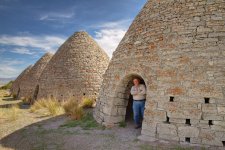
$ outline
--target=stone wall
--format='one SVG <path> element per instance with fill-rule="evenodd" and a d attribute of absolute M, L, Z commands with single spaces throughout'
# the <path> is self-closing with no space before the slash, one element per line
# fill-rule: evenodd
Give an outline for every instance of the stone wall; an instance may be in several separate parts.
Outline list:
<path fill-rule="evenodd" d="M 109 58 L 105 52 L 98 45 L 86 32 L 76 32 L 60 47 L 49 63 L 46 67 L 42 74 L 40 78 L 39 87 L 38 99 L 49 97 L 53 97 L 62 101 L 70 99 L 68 98 L 73 98 L 79 101 L 84 97 L 95 97 L 98 95 L 101 83 L 102 83 L 102 75 L 104 74 L 109 62 Z"/>
<path fill-rule="evenodd" d="M 97 121 L 106 125 L 114 125 L 124 120 L 127 106 L 126 87 L 131 78 L 137 75 L 141 76 L 145 81 L 147 88 L 147 95 L 146 106 L 142 130 L 140 138 L 146 140 L 159 139 L 196 144 L 206 145 L 225 146 L 225 0 L 219 0 L 149 0 L 133 22 L 125 36 L 114 53 L 113 57 L 105 74 L 94 116 Z"/>
<path fill-rule="evenodd" d="M 20 91 L 20 86 L 24 81 L 25 80 L 27 79 L 27 75 L 30 71 L 32 67 L 32 65 L 29 66 L 24 70 L 22 72 L 16 79 L 13 83 L 11 88 L 10 91 L 12 95 L 16 95 L 17 99 L 18 98 Z"/>
<path fill-rule="evenodd" d="M 43 56 L 36 62 L 27 75 L 27 79 L 23 81 L 21 85 L 20 86 L 20 93 L 19 98 L 25 98 L 31 101 L 32 100 L 33 100 L 36 87 L 38 85 L 38 81 L 42 72 L 52 57 L 54 55 L 50 53 L 47 53 Z"/>

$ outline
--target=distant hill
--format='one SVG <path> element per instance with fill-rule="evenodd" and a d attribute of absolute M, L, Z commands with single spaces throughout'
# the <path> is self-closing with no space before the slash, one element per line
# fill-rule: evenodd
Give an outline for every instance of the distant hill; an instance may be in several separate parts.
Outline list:
<path fill-rule="evenodd" d="M 14 78 L 0 78 L 0 87 L 6 84 L 10 81 L 15 80 L 15 76 Z"/>

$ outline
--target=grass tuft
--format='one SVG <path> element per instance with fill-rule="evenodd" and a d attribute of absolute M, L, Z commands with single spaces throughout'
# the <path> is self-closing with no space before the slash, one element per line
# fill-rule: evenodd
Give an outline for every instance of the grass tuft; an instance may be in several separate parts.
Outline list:
<path fill-rule="evenodd" d="M 47 110 L 47 114 L 53 116 L 59 115 L 64 113 L 63 107 L 62 107 L 61 103 L 56 100 L 52 98 L 47 98 L 49 99 L 42 99 L 35 102 L 31 107 L 30 111 L 33 112 L 39 112 L 43 113 L 44 112 L 39 110 L 46 110 L 45 113 Z"/>
<path fill-rule="evenodd" d="M 92 108 L 95 102 L 94 98 L 86 98 L 88 97 L 84 98 L 83 99 L 81 103 L 81 106 L 84 108 Z"/>
<path fill-rule="evenodd" d="M 65 111 L 65 113 L 73 119 L 76 120 L 80 120 L 84 115 L 84 111 L 82 107 L 80 107 L 79 103 L 75 100 L 73 99 L 71 99 L 63 105 L 63 107 Z"/>
<path fill-rule="evenodd" d="M 14 105 L 14 106 L 8 108 L 4 108 L 0 109 L 0 119 L 3 119 L 9 121 L 14 121 L 18 119 L 19 118 L 20 110 L 18 105 Z"/>
<path fill-rule="evenodd" d="M 11 106 L 13 107 L 9 108 L 8 113 L 8 119 L 9 121 L 13 121 L 17 120 L 19 116 L 19 112 L 20 110 L 18 105 L 14 105 L 16 106 Z"/>

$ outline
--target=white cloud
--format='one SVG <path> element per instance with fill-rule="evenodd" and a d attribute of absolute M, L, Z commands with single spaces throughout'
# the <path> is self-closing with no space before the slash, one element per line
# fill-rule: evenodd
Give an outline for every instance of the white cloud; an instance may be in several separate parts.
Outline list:
<path fill-rule="evenodd" d="M 19 65 L 24 63 L 23 61 L 13 60 L 2 60 L 0 64 L 0 77 L 3 78 L 8 78 L 17 76 L 21 71 L 21 69 L 20 69 L 14 65 Z"/>
<path fill-rule="evenodd" d="M 99 24 L 91 26 L 93 28 L 112 28 L 110 29 L 114 28 L 118 28 L 127 29 L 127 28 L 129 25 L 131 21 L 131 19 L 126 19 L 122 20 L 109 22 L 106 22 Z"/>
<path fill-rule="evenodd" d="M 103 23 L 100 25 L 91 26 L 94 27 L 99 28 L 99 30 L 95 32 L 95 39 L 102 48 L 106 51 L 110 58 L 112 57 L 112 54 L 115 50 L 125 34 L 128 28 L 130 21 L 129 19 L 125 20 L 122 20 L 113 22 L 109 22 Z"/>
<path fill-rule="evenodd" d="M 15 36 L 4 35 L 0 36 L 0 44 L 5 45 L 13 46 L 17 47 L 16 51 L 24 52 L 31 53 L 28 51 L 26 51 L 26 49 L 33 48 L 39 49 L 45 52 L 50 52 L 54 53 L 57 49 L 65 40 L 65 38 L 54 36 Z M 20 48 L 23 47 L 23 49 Z M 14 51 L 15 53 L 15 48 Z"/>
<path fill-rule="evenodd" d="M 117 28 L 113 29 L 103 29 L 97 32 L 96 31 L 96 35 L 95 39 L 98 43 L 106 52 L 109 56 L 111 58 L 112 56 L 113 50 L 114 52 L 117 47 L 119 43 L 125 34 L 126 32 L 126 30 Z"/>
<path fill-rule="evenodd" d="M 65 19 L 69 19 L 73 17 L 74 17 L 75 13 L 74 12 L 64 13 L 58 13 L 52 12 L 47 14 L 41 15 L 39 19 L 42 21 L 55 21 L 60 20 L 58 21 Z"/>
<path fill-rule="evenodd" d="M 23 54 L 32 55 L 35 53 L 33 52 L 31 52 L 28 48 L 22 47 L 17 47 L 19 48 L 14 48 L 11 52 L 19 54 Z"/>

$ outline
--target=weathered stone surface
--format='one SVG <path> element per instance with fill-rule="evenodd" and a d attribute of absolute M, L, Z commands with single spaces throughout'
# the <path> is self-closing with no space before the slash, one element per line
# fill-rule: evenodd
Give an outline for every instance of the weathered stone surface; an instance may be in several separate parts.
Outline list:
<path fill-rule="evenodd" d="M 199 136 L 202 140 L 202 144 L 210 145 L 223 146 L 222 141 L 221 142 L 220 137 L 216 136 L 216 132 L 209 129 L 202 129 Z"/>
<path fill-rule="evenodd" d="M 38 99 L 43 98 L 49 97 L 53 97 L 62 101 L 70 99 L 68 98 L 73 98 L 81 102 L 82 97 L 95 97 L 98 95 L 103 78 L 103 75 L 107 67 L 109 62 L 109 58 L 105 52 L 105 51 L 101 49 L 95 41 L 85 32 L 77 32 L 69 38 L 67 40 L 58 50 L 49 62 L 45 69 L 40 77 L 39 86 L 40 87 L 38 95 Z"/>
<path fill-rule="evenodd" d="M 157 110 L 145 110 L 145 119 L 147 120 L 162 121 L 166 121 L 166 112 L 165 111 Z"/>
<path fill-rule="evenodd" d="M 177 127 L 175 125 L 169 124 L 157 124 L 157 133 L 162 135 L 165 134 L 163 135 L 177 136 L 178 132 L 177 134 Z"/>
<path fill-rule="evenodd" d="M 186 127 L 179 127 L 178 129 L 178 133 L 179 137 L 198 137 L 199 135 L 199 129 L 196 127 L 184 126 Z"/>
<path fill-rule="evenodd" d="M 225 121 L 213 121 L 213 125 L 216 125 L 225 127 Z"/>
<path fill-rule="evenodd" d="M 31 102 L 37 98 L 37 96 L 39 88 L 39 80 L 42 73 L 46 66 L 52 57 L 54 55 L 50 53 L 47 53 L 39 59 L 34 65 L 29 72 L 27 76 L 28 76 L 26 80 L 24 80 L 20 86 L 20 92 L 19 96 L 20 98 L 23 97 L 27 99 Z"/>
<path fill-rule="evenodd" d="M 219 106 L 217 107 L 218 111 L 218 114 L 223 114 L 224 116 L 225 112 L 225 106 Z"/>
<path fill-rule="evenodd" d="M 20 90 L 20 85 L 23 84 L 24 81 L 27 80 L 28 76 L 29 78 L 29 73 L 32 68 L 32 64 L 31 66 L 29 66 L 18 76 L 14 82 L 13 81 L 12 88 L 11 87 L 10 91 L 12 95 L 16 95 L 17 98 L 19 98 Z"/>
<path fill-rule="evenodd" d="M 224 118 L 224 116 L 223 115 L 213 114 L 207 113 L 203 113 L 203 117 L 202 115 L 203 120 L 223 120 Z"/>
<path fill-rule="evenodd" d="M 179 109 L 169 110 L 167 111 L 167 115 L 172 118 L 176 118 L 189 119 L 201 119 L 202 113 L 202 111 L 198 109 L 193 109 L 185 110 L 178 108 Z"/>
<path fill-rule="evenodd" d="M 225 44 L 224 35 L 225 29 L 224 25 L 225 15 L 225 2 L 222 0 L 209 1 L 201 0 L 196 1 L 192 0 L 185 1 L 185 0 L 178 1 L 172 0 L 149 0 L 135 19 L 114 53 L 104 77 L 102 88 L 96 108 L 102 108 L 106 106 L 101 103 L 111 101 L 110 107 L 114 108 L 115 104 L 111 98 L 127 99 L 129 96 L 130 84 L 135 76 L 143 79 L 147 87 L 146 106 L 144 120 L 159 124 L 157 127 L 156 137 L 160 139 L 173 140 L 182 142 L 186 141 L 184 136 L 190 136 L 190 143 L 198 144 L 222 146 L 223 136 L 215 133 L 224 131 L 221 125 L 210 125 L 214 121 L 223 121 L 225 112 L 224 104 L 225 90 L 225 67 Z M 154 131 L 152 132 L 150 126 L 144 126 L 142 133 L 145 137 L 155 135 Z M 129 93 L 124 95 L 119 93 L 125 93 Z M 186 126 L 190 122 L 191 126 Z M 180 138 L 177 136 L 179 131 Z"/>
<path fill-rule="evenodd" d="M 153 122 L 148 122 L 144 120 L 142 126 L 142 132 L 141 130 L 142 135 L 146 135 L 154 137 L 156 136 L 156 133 L 157 123 Z"/>

